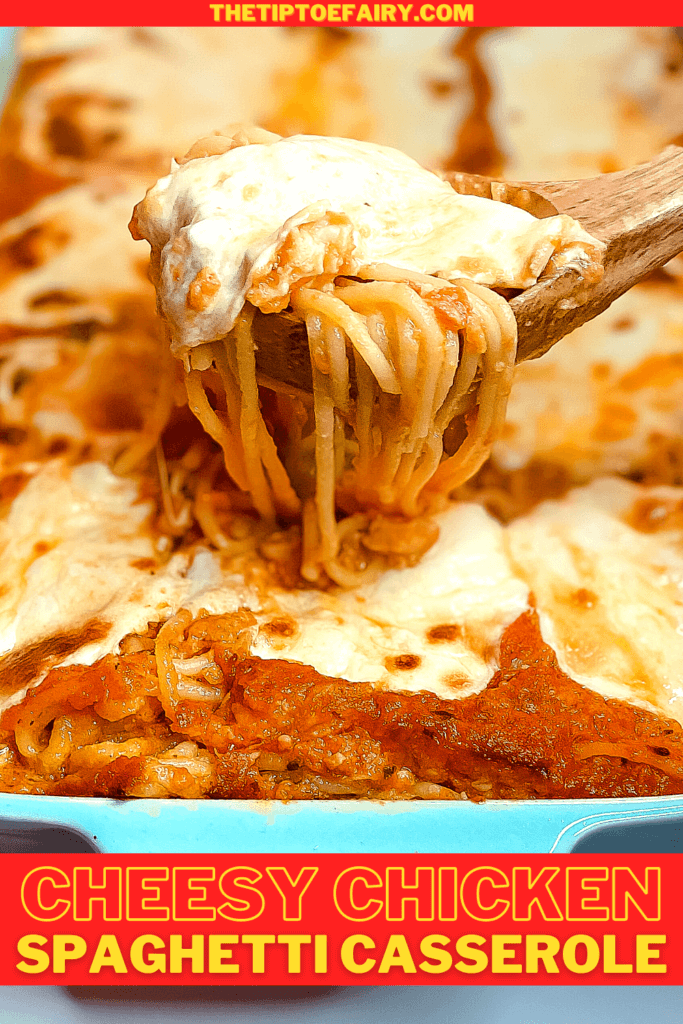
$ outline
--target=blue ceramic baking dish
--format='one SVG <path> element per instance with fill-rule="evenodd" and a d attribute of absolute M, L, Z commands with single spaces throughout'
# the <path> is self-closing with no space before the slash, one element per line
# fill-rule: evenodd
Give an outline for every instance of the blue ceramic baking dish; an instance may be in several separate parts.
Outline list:
<path fill-rule="evenodd" d="M 683 796 L 644 799 L 462 802 L 408 802 L 380 803 L 364 801 L 293 802 L 145 800 L 119 800 L 11 795 L 0 795 L 0 850 L 3 835 L 13 834 L 18 841 L 39 829 L 44 837 L 69 831 L 92 848 L 107 853 L 300 853 L 304 852 L 375 853 L 566 853 L 578 847 L 586 848 L 586 839 L 610 833 L 615 853 L 623 837 L 623 852 L 635 852 L 632 836 L 658 836 L 658 845 L 675 852 L 683 835 Z M 49 838 L 39 850 L 50 848 Z"/>

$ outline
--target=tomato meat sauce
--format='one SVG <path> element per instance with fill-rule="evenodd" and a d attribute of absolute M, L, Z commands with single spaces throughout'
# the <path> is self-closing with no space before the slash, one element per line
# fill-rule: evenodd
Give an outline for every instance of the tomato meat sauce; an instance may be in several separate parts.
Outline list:
<path fill-rule="evenodd" d="M 250 612 L 193 618 L 187 612 L 123 639 L 120 654 L 104 657 L 92 665 L 55 668 L 1 717 L 0 786 L 10 792 L 80 796 L 270 799 L 361 798 L 398 799 L 521 799 L 653 796 L 683 792 L 683 732 L 679 724 L 644 708 L 603 697 L 577 684 L 561 671 L 551 648 L 543 642 L 534 611 L 520 616 L 502 635 L 498 670 L 482 693 L 457 700 L 443 700 L 428 692 L 401 694 L 371 683 L 354 683 L 322 676 L 309 666 L 248 656 Z"/>

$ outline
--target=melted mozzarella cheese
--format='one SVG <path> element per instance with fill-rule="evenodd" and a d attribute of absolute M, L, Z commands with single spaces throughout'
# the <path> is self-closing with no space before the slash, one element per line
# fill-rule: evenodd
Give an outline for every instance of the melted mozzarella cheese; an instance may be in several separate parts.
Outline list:
<path fill-rule="evenodd" d="M 223 154 L 190 160 L 159 181 L 136 208 L 135 231 L 149 240 L 160 259 L 158 290 L 162 311 L 171 325 L 175 354 L 225 335 L 231 329 L 255 278 L 266 276 L 286 259 L 287 247 L 296 246 L 296 280 L 323 273 L 330 247 L 344 248 L 343 272 L 352 274 L 363 265 L 384 261 L 398 268 L 455 278 L 464 276 L 484 285 L 525 289 L 534 284 L 559 246 L 572 242 L 600 246 L 566 215 L 540 220 L 514 207 L 478 197 L 459 195 L 445 182 L 397 150 L 347 139 L 296 136 L 266 144 L 240 145 Z M 323 225 L 328 212 L 344 216 L 352 229 L 352 238 L 329 229 L 301 233 L 302 226 Z M 200 309 L 194 306 L 190 288 L 207 277 L 213 284 Z M 577 243 L 576 259 L 586 259 Z"/>
<path fill-rule="evenodd" d="M 44 198 L 26 212 L 0 225 L 0 250 L 10 269 L 20 253 L 28 253 L 12 272 L 3 271 L 0 275 L 0 329 L 5 333 L 40 333 L 92 321 L 102 325 L 115 325 L 121 316 L 121 306 L 134 300 L 144 308 L 154 309 L 150 285 L 140 271 L 140 254 L 125 228 L 135 191 L 81 184 Z"/>
<path fill-rule="evenodd" d="M 36 640 L 77 627 L 95 616 L 112 624 L 105 638 L 74 652 L 64 663 L 89 663 L 115 650 L 127 632 L 144 631 L 149 621 L 164 621 L 181 608 L 218 614 L 248 607 L 258 622 L 252 645 L 253 655 L 311 665 L 322 674 L 352 681 L 374 682 L 397 691 L 431 691 L 443 699 L 457 699 L 483 690 L 497 667 L 497 648 L 504 629 L 528 608 L 531 593 L 539 613 L 544 638 L 556 652 L 562 671 L 596 692 L 652 708 L 683 722 L 683 512 L 667 519 L 667 510 L 683 508 L 683 488 L 645 488 L 617 479 L 604 479 L 572 492 L 503 527 L 476 504 L 454 504 L 438 517 L 440 538 L 416 567 L 387 571 L 375 582 L 350 591 L 287 590 L 249 586 L 243 574 L 221 563 L 219 555 L 201 547 L 174 555 L 162 565 L 146 523 L 150 512 L 132 482 L 114 477 L 102 464 L 92 463 L 70 470 L 55 461 L 43 467 L 15 499 L 1 528 L 0 613 L 0 651 L 18 650 Z M 638 504 L 646 502 L 663 529 L 636 530 Z"/>
<path fill-rule="evenodd" d="M 503 546 L 503 529 L 477 505 L 458 505 L 437 517 L 440 529 L 439 539 L 416 567 L 385 572 L 378 582 L 354 590 L 329 593 L 306 591 L 275 594 L 273 600 L 297 624 L 297 631 L 290 641 L 273 644 L 269 632 L 261 630 L 253 652 L 265 658 L 280 657 L 313 665 L 321 673 L 350 680 L 380 682 L 395 690 L 428 690 L 444 698 L 462 697 L 484 688 L 496 667 L 496 649 L 504 629 L 527 608 L 527 587 L 512 571 Z"/>
<path fill-rule="evenodd" d="M 143 618 L 149 605 L 143 584 L 150 575 L 135 566 L 156 561 L 152 538 L 145 526 L 151 510 L 149 504 L 139 502 L 136 484 L 112 475 L 102 464 L 89 463 L 69 471 L 59 460 L 44 465 L 15 499 L 7 518 L 0 523 L 0 550 L 2 554 L 0 597 L 0 653 L 22 648 L 36 640 L 76 626 L 96 616 L 113 623 L 119 639 L 127 631 L 125 607 L 132 610 L 138 601 Z M 106 645 L 97 644 L 79 653 L 80 658 L 93 659 L 105 653 Z M 160 587 L 155 603 L 168 614 L 173 607 Z"/>
<path fill-rule="evenodd" d="M 102 463 L 87 463 L 70 470 L 57 460 L 42 466 L 12 503 L 8 516 L 0 524 L 0 657 L 11 651 L 20 651 L 34 642 L 78 627 L 95 618 L 111 625 L 102 639 L 82 647 L 61 664 L 88 663 L 116 650 L 121 638 L 129 632 L 144 631 L 148 622 L 165 620 L 218 576 L 218 569 L 208 551 L 198 552 L 192 560 L 187 554 L 174 555 L 158 573 L 152 568 L 161 566 L 147 522 L 151 512 L 151 504 L 140 501 L 137 487 L 132 481 L 116 477 Z M 235 591 L 236 608 L 241 602 Z"/>
<path fill-rule="evenodd" d="M 605 695 L 652 707 L 683 722 L 683 532 L 680 528 L 653 533 L 640 531 L 629 524 L 635 505 L 642 500 L 681 503 L 683 490 L 671 488 L 646 489 L 622 480 L 605 478 L 572 492 L 561 501 L 549 501 L 508 527 L 509 552 L 514 566 L 535 597 L 545 641 L 555 649 L 561 669 L 578 682 Z"/>
<path fill-rule="evenodd" d="M 146 522 L 151 508 L 139 500 L 134 483 L 114 477 L 103 465 L 92 463 L 69 471 L 57 462 L 43 468 L 16 499 L 2 527 L 6 553 L 0 578 L 7 588 L 0 604 L 0 652 L 18 649 L 37 639 L 72 628 L 96 616 L 112 624 L 105 638 L 79 650 L 63 663 L 88 663 L 115 650 L 124 634 L 145 629 L 148 622 L 164 620 L 184 606 L 194 612 L 228 613 L 247 606 L 255 613 L 260 627 L 252 652 L 263 658 L 282 658 L 311 665 L 321 673 L 350 680 L 380 682 L 399 690 L 431 690 L 444 697 L 463 696 L 484 687 L 495 669 L 495 650 L 504 628 L 527 607 L 527 586 L 512 573 L 503 548 L 503 529 L 478 506 L 454 506 L 440 518 L 441 537 L 420 564 L 411 569 L 387 571 L 379 581 L 350 592 L 287 591 L 270 588 L 267 594 L 246 584 L 243 576 L 221 567 L 219 556 L 202 548 L 176 555 L 153 571 L 149 570 L 157 555 Z M 294 626 L 291 636 L 280 637 L 269 627 L 283 617 Z"/>

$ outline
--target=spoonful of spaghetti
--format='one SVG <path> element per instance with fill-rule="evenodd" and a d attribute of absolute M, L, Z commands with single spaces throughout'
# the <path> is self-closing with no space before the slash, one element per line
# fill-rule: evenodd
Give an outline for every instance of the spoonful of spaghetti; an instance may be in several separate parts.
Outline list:
<path fill-rule="evenodd" d="M 609 246 L 536 191 L 455 176 L 450 184 L 395 150 L 345 139 L 300 136 L 284 139 L 260 129 L 234 126 L 201 140 L 137 205 L 130 225 L 133 235 L 152 244 L 151 273 L 173 353 L 183 361 L 189 406 L 222 450 L 227 472 L 264 520 L 302 517 L 302 574 L 313 583 L 328 578 L 342 585 L 353 585 L 357 574 L 340 557 L 345 531 L 362 529 L 365 549 L 380 551 L 392 522 L 416 520 L 435 509 L 483 464 L 502 425 L 520 338 L 525 357 L 540 354 L 562 334 L 599 312 Z M 557 312 L 560 334 L 542 296 L 547 291 Z M 659 266 L 683 247 L 683 224 L 676 249 L 657 258 Z M 541 206 L 542 218 L 528 211 Z"/>

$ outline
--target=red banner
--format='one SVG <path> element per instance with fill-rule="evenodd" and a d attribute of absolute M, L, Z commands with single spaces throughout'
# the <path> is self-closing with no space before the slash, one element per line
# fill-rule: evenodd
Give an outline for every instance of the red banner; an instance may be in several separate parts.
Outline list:
<path fill-rule="evenodd" d="M 43 0 L 38 0 L 24 13 L 33 25 L 80 26 L 85 25 L 124 26 L 135 24 L 163 26 L 240 25 L 327 26 L 342 28 L 388 26 L 399 27 L 465 25 L 488 26 L 605 26 L 674 25 L 681 21 L 680 5 L 664 0 L 643 10 L 636 5 L 625 5 L 614 2 L 597 5 L 585 0 L 579 0 L 569 5 L 554 5 L 532 0 L 512 5 L 501 0 L 479 0 L 475 3 L 393 3 L 211 3 L 206 0 L 172 4 L 157 0 L 149 0 L 142 6 L 133 0 L 121 0 L 117 5 L 94 8 L 80 0 L 73 0 L 68 4 L 56 5 Z"/>
<path fill-rule="evenodd" d="M 0 984 L 363 984 L 683 984 L 683 902 L 679 855 L 611 857 L 486 855 L 423 856 L 415 855 L 91 856 L 6 855 L 4 859 L 4 926 L 0 942 Z"/>

